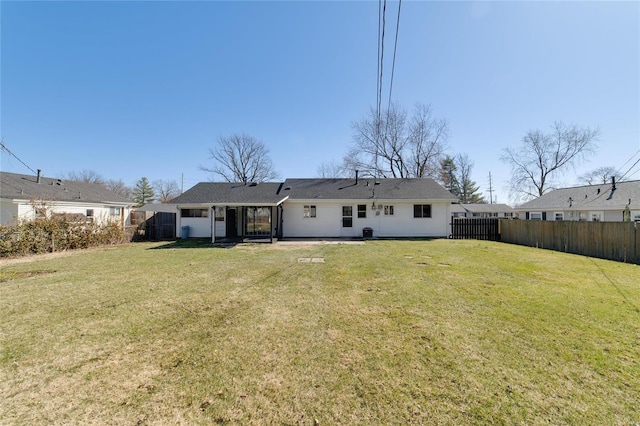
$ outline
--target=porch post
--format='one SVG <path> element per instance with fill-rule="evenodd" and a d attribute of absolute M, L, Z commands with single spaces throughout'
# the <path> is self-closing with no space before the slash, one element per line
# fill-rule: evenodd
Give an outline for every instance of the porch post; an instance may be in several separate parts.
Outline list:
<path fill-rule="evenodd" d="M 215 243 L 215 229 L 216 225 L 215 222 L 216 208 L 217 207 L 213 206 L 211 208 L 211 243 Z"/>

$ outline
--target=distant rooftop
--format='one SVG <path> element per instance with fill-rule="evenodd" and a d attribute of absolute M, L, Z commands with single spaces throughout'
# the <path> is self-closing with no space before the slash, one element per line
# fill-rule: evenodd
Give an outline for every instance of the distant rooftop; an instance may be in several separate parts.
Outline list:
<path fill-rule="evenodd" d="M 66 180 L 41 176 L 38 183 L 38 176 L 18 174 L 6 172 L 0 172 L 0 198 L 15 200 L 43 200 L 73 202 L 111 203 L 124 204 L 133 204 L 130 200 L 98 184 Z"/>

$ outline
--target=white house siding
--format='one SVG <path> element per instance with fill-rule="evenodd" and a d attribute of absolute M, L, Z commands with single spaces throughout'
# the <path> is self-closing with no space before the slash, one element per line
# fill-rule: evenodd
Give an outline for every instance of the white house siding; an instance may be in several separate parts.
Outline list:
<path fill-rule="evenodd" d="M 88 209 L 93 210 L 93 222 L 100 224 L 105 224 L 111 221 L 121 224 L 130 225 L 130 208 L 120 206 L 116 206 L 120 214 L 116 215 L 110 215 L 110 206 L 101 204 L 79 204 L 64 202 L 49 202 L 45 204 L 48 214 L 56 213 L 59 214 L 79 214 L 86 215 Z M 16 218 L 22 221 L 28 221 L 35 219 L 35 211 L 31 203 L 25 202 L 16 203 L 3 201 L 1 213 L 2 224 L 14 222 Z"/>
<path fill-rule="evenodd" d="M 4 201 L 4 200 L 0 202 L 0 224 L 5 225 L 15 222 L 18 217 L 19 213 L 19 206 L 9 201 Z"/>
<path fill-rule="evenodd" d="M 180 223 L 180 227 L 177 231 L 178 236 L 181 237 L 182 233 L 181 227 L 185 226 L 189 226 L 189 238 L 211 238 L 211 217 L 197 218 L 183 217 L 178 219 Z"/>
<path fill-rule="evenodd" d="M 219 221 L 215 222 L 215 237 L 218 238 L 222 238 L 226 237 L 226 222 L 224 221 Z M 225 219 L 226 221 L 226 216 Z"/>
<path fill-rule="evenodd" d="M 296 201 L 284 202 L 283 227 L 283 237 L 287 238 L 306 237 L 359 237 L 363 235 L 363 228 L 367 227 L 372 228 L 374 237 L 443 237 L 449 235 L 449 204 L 423 201 L 402 202 L 378 200 L 375 205 L 392 205 L 395 213 L 391 216 L 384 214 L 384 210 L 372 210 L 372 200 L 350 201 Z M 413 218 L 414 204 L 431 204 L 432 218 Z M 353 225 L 350 229 L 342 227 L 342 206 L 352 206 L 353 216 Z M 316 205 L 316 218 L 304 218 L 304 205 Z M 358 218 L 357 204 L 363 204 L 367 205 L 366 218 Z"/>
<path fill-rule="evenodd" d="M 608 222 L 622 222 L 623 220 L 623 212 L 621 211 L 606 211 L 605 210 L 604 215 L 602 220 Z"/>

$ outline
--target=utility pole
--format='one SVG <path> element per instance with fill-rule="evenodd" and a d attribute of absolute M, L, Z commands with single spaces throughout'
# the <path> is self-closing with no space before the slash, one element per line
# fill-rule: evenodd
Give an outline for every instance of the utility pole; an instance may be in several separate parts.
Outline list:
<path fill-rule="evenodd" d="M 488 191 L 490 194 L 490 204 L 493 204 L 493 193 L 494 191 L 492 187 L 492 179 L 491 172 L 489 172 L 489 191 Z"/>

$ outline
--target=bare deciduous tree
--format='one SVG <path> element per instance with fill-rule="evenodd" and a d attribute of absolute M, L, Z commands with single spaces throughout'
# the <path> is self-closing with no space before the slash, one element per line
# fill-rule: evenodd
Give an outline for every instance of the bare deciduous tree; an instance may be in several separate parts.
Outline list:
<path fill-rule="evenodd" d="M 117 180 L 111 179 L 105 182 L 105 187 L 110 190 L 126 198 L 131 199 L 133 193 L 132 189 L 125 184 L 121 179 Z"/>
<path fill-rule="evenodd" d="M 84 169 L 79 172 L 74 171 L 70 172 L 64 177 L 66 180 L 82 182 L 103 185 L 105 185 L 105 180 L 100 174 L 96 172 L 91 170 Z"/>
<path fill-rule="evenodd" d="M 430 106 L 417 103 L 411 116 L 408 120 L 406 111 L 395 103 L 392 103 L 389 109 L 378 114 L 372 107 L 367 117 L 352 124 L 354 132 L 353 139 L 355 145 L 345 157 L 345 163 L 351 171 L 358 170 L 375 176 L 404 178 L 411 177 L 435 177 L 438 171 L 448 135 L 448 124 L 446 120 L 434 117 Z"/>
<path fill-rule="evenodd" d="M 180 188 L 175 180 L 157 180 L 153 182 L 154 193 L 157 200 L 161 203 L 167 203 L 180 194 Z"/>
<path fill-rule="evenodd" d="M 210 157 L 215 163 L 212 168 L 200 167 L 204 170 L 220 176 L 225 180 L 229 182 L 240 182 L 244 183 L 257 182 L 263 182 L 277 179 L 278 175 L 269 156 L 269 152 L 264 143 L 249 135 L 245 134 L 235 134 L 226 137 L 222 136 L 218 139 L 217 147 L 209 149 Z"/>
<path fill-rule="evenodd" d="M 524 199 L 541 196 L 553 188 L 553 179 L 557 174 L 561 174 L 566 168 L 575 166 L 586 157 L 595 152 L 595 142 L 601 133 L 598 129 L 582 128 L 575 125 L 566 125 L 561 122 L 555 122 L 549 133 L 538 130 L 531 130 L 523 137 L 521 145 L 517 148 L 506 148 L 500 159 L 510 165 L 512 169 L 512 178 L 510 182 L 511 195 L 515 198 Z"/>
<path fill-rule="evenodd" d="M 332 161 L 327 163 L 322 163 L 317 169 L 317 173 L 318 177 L 323 178 L 340 178 L 345 177 L 349 174 L 344 163 L 339 163 L 335 161 Z"/>
<path fill-rule="evenodd" d="M 603 166 L 605 167 L 600 167 L 590 172 L 585 173 L 578 178 L 581 182 L 587 185 L 593 185 L 602 183 L 605 184 L 609 182 L 612 177 L 616 176 L 617 170 L 615 167 L 609 166 Z"/>

